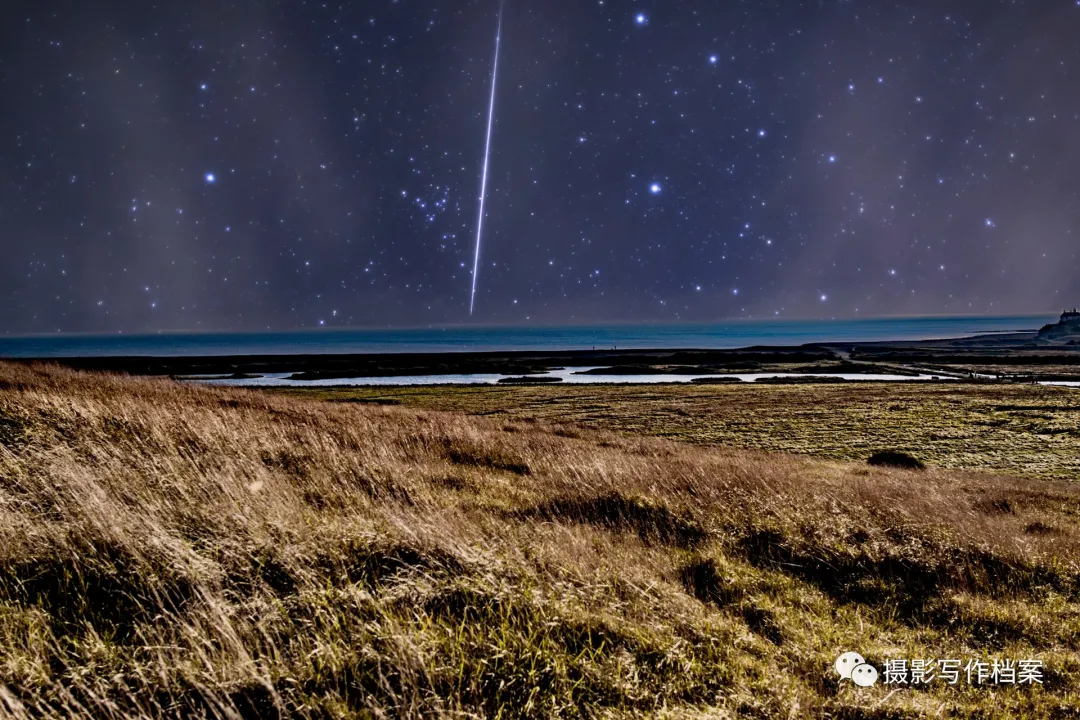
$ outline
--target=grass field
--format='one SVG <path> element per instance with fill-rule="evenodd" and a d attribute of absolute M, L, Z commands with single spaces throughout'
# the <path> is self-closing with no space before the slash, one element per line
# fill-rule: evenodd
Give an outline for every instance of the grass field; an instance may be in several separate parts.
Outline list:
<path fill-rule="evenodd" d="M 961 383 L 848 383 L 799 385 L 722 385 L 530 386 L 510 388 L 486 386 L 367 388 L 284 391 L 307 397 L 340 401 L 386 401 L 414 407 L 463 412 L 512 420 L 533 420 L 563 424 L 570 428 L 590 428 L 671 438 L 689 442 L 805 454 L 829 459 L 864 460 L 878 448 L 900 449 L 941 467 L 990 470 L 1044 478 L 1080 479 L 1080 390 L 1051 386 Z"/>
<path fill-rule="evenodd" d="M 495 388 L 478 391 L 397 391 L 395 407 L 0 364 L 0 717 L 314 717 L 1045 718 L 1080 718 L 1080 487 L 1062 481 L 939 467 L 945 463 L 1015 470 L 1030 412 L 1064 423 L 1072 396 L 1002 387 L 964 399 L 964 389 L 847 387 L 690 388 Z M 992 687 L 934 682 L 924 686 L 859 688 L 837 680 L 832 661 L 851 649 L 879 666 L 889 658 L 1036 659 L 1046 664 L 1042 684 Z M 746 447 L 752 434 L 792 426 L 788 440 L 759 437 L 755 444 L 793 443 L 787 450 L 860 458 L 872 444 L 915 450 L 932 464 L 925 472 L 711 445 L 732 440 Z M 1007 419 L 993 437 L 943 442 L 937 455 L 914 444 L 929 425 L 963 433 L 965 416 Z M 876 393 L 874 412 L 836 391 Z M 1035 467 L 1047 477 L 1064 470 L 1063 459 Z M 496 414 L 489 417 L 419 408 L 413 404 Z M 872 439 L 857 450 L 842 447 L 863 432 Z M 1056 432 L 1050 440 L 1072 448 L 1073 435 Z"/>

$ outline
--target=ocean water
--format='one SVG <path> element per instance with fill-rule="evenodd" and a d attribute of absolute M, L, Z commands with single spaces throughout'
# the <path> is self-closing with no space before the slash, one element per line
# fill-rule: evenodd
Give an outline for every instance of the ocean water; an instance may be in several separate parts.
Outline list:
<path fill-rule="evenodd" d="M 752 320 L 705 324 L 674 324 L 538 327 L 481 327 L 463 326 L 421 329 L 328 329 L 266 333 L 167 333 L 147 334 L 15 336 L 0 337 L 0 357 L 151 356 L 177 356 L 440 352 L 526 350 L 530 351 L 677 348 L 724 349 L 758 345 L 800 345 L 805 343 L 934 339 L 960 337 L 983 333 L 1034 330 L 1058 318 L 1051 314 L 1024 316 L 914 317 L 832 320 Z"/>

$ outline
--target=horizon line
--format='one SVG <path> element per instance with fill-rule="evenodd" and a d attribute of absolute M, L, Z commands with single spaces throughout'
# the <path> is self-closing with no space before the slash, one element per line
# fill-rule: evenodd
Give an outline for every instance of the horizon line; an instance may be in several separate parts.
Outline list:
<path fill-rule="evenodd" d="M 685 320 L 671 321 L 633 320 L 590 321 L 553 323 L 480 323 L 456 322 L 420 325 L 354 325 L 280 328 L 276 329 L 203 329 L 199 328 L 177 329 L 92 331 L 65 331 L 20 333 L 0 332 L 0 339 L 79 337 L 153 336 L 160 335 L 219 335 L 230 334 L 241 335 L 344 332 L 461 330 L 508 329 L 535 329 L 680 326 L 694 327 L 729 324 L 799 322 L 817 323 L 867 321 L 929 320 L 934 319 L 1029 318 L 1060 315 L 1061 311 L 1046 311 L 993 314 L 911 314 L 833 317 L 778 317 L 774 316 L 730 318 L 692 321 Z"/>

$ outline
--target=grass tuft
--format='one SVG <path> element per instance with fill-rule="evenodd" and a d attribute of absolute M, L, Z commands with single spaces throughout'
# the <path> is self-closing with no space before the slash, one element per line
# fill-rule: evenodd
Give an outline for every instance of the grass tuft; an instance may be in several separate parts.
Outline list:
<path fill-rule="evenodd" d="M 455 440 L 446 440 L 445 445 L 446 458 L 455 464 L 506 471 L 519 475 L 530 475 L 530 468 L 527 463 L 505 451 L 499 448 L 479 446 L 465 441 Z"/>
<path fill-rule="evenodd" d="M 561 521 L 590 524 L 594 526 L 618 532 L 634 532 L 646 543 L 652 542 L 679 547 L 694 547 L 707 539 L 707 532 L 690 519 L 674 512 L 663 504 L 634 497 L 627 497 L 617 492 L 595 497 L 556 499 L 517 513 L 518 517 L 539 519 L 556 522 Z"/>

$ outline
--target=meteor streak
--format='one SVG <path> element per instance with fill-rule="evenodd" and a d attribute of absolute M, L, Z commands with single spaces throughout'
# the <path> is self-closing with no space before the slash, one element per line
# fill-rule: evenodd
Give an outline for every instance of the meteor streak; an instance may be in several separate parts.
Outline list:
<path fill-rule="evenodd" d="M 481 188 L 480 195 L 478 224 L 475 247 L 470 304 L 470 316 L 473 314 L 480 253 L 488 172 L 495 101 L 496 82 L 501 32 L 501 25 L 503 5 L 500 1 L 491 88 L 486 136 Z"/>

